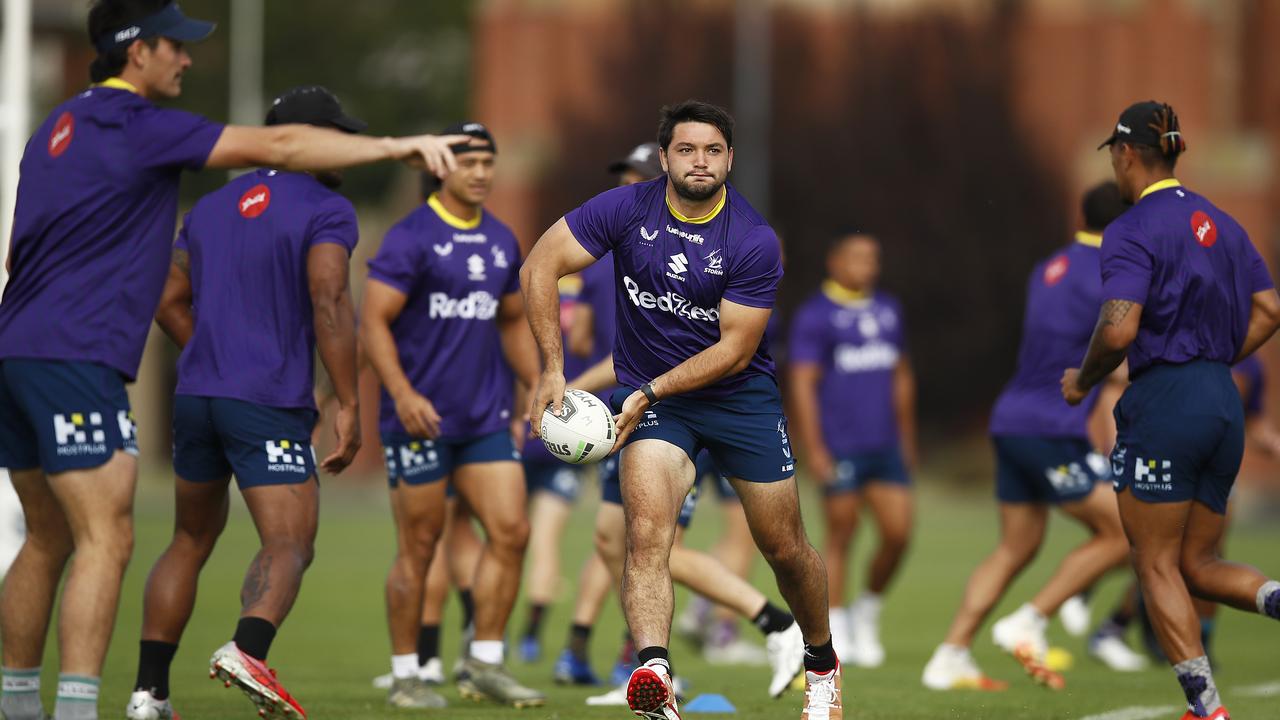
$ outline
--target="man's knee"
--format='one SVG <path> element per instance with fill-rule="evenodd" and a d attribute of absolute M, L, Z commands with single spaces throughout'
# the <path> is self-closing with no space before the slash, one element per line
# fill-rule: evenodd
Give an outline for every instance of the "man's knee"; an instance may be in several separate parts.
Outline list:
<path fill-rule="evenodd" d="M 439 528 L 434 527 L 428 523 L 413 523 L 401 529 L 401 555 L 403 560 L 415 575 L 425 575 L 436 552 L 441 533 Z"/>
<path fill-rule="evenodd" d="M 908 528 L 892 528 L 882 531 L 880 541 L 881 552 L 897 556 L 905 554 L 909 547 L 911 540 L 911 534 Z"/>
<path fill-rule="evenodd" d="M 529 542 L 530 526 L 528 519 L 523 513 L 514 513 L 495 519 L 486 526 L 487 540 L 492 550 L 499 555 L 517 558 L 522 557 Z"/>
<path fill-rule="evenodd" d="M 1030 563 L 1038 554 L 1041 547 L 1041 542 L 1030 542 L 1024 539 L 1016 538 L 1002 538 L 995 553 L 1001 560 L 1015 568 L 1020 569 Z"/>
<path fill-rule="evenodd" d="M 770 565 L 775 568 L 791 566 L 797 563 L 811 550 L 806 538 L 802 532 L 779 532 L 768 534 L 758 537 L 757 542 L 760 551 Z"/>

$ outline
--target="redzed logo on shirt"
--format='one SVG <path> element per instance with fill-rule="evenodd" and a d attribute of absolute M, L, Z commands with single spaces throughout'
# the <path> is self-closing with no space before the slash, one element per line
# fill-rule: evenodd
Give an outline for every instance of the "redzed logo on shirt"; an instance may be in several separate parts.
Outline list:
<path fill-rule="evenodd" d="M 1217 228 L 1207 213 L 1197 210 L 1191 217 L 1191 226 L 1199 244 L 1206 248 L 1212 247 L 1216 243 L 1217 237 Z"/>
<path fill-rule="evenodd" d="M 48 149 L 50 156 L 56 158 L 65 152 L 70 145 L 74 132 L 74 120 L 71 112 L 64 112 L 58 119 L 49 138 Z"/>
<path fill-rule="evenodd" d="M 271 191 L 265 184 L 258 184 L 246 191 L 239 201 L 238 208 L 241 215 L 248 219 L 256 218 L 266 211 L 270 203 Z"/>
<path fill-rule="evenodd" d="M 1060 282 L 1066 274 L 1069 268 L 1069 259 L 1064 255 L 1055 259 L 1046 266 L 1043 277 L 1044 281 L 1047 286 L 1053 286 Z"/>

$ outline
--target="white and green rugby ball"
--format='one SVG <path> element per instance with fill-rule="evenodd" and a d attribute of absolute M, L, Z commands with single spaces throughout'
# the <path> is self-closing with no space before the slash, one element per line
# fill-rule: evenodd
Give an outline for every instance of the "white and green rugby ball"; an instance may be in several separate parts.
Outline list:
<path fill-rule="evenodd" d="M 570 388 L 565 391 L 562 406 L 562 413 L 557 416 L 550 407 L 544 410 L 540 424 L 541 438 L 547 450 L 563 461 L 574 464 L 587 464 L 596 462 L 606 457 L 614 447 L 617 435 L 612 413 L 606 403 L 589 392 Z"/>

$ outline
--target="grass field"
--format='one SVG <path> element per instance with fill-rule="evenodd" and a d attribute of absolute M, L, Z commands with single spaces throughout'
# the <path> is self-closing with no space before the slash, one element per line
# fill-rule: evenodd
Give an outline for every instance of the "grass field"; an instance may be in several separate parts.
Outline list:
<path fill-rule="evenodd" d="M 848 718 L 1079 718 L 1134 706 L 1177 706 L 1181 695 L 1167 667 L 1129 675 L 1111 674 L 1085 656 L 1083 641 L 1068 637 L 1055 622 L 1050 640 L 1076 654 L 1066 691 L 1055 693 L 1030 685 L 1012 661 L 994 649 L 985 628 L 974 652 L 990 675 L 1012 681 L 1011 690 L 1000 694 L 934 693 L 919 685 L 920 670 L 945 631 L 969 571 L 995 538 L 995 513 L 984 497 L 961 496 L 930 488 L 927 477 L 922 482 L 919 522 L 913 553 L 886 606 L 883 633 L 889 657 L 884 669 L 845 671 L 845 713 Z M 625 708 L 585 708 L 583 698 L 603 690 L 557 687 L 550 682 L 551 664 L 566 635 L 574 588 L 567 579 L 546 625 L 544 661 L 531 666 L 515 664 L 514 672 L 528 683 L 547 690 L 550 700 L 545 708 L 519 711 L 463 701 L 451 687 L 445 691 L 451 705 L 447 710 L 416 713 L 386 708 L 382 691 L 371 689 L 370 678 L 388 668 L 388 644 L 382 610 L 382 584 L 393 544 L 384 486 L 374 482 L 359 486 L 330 481 L 325 485 L 318 553 L 294 611 L 276 641 L 270 660 L 313 718 L 363 719 L 420 715 L 454 718 L 627 718 Z M 172 688 L 176 708 L 186 719 L 255 717 L 253 707 L 241 694 L 207 678 L 207 658 L 234 630 L 241 575 L 256 546 L 256 536 L 238 502 L 226 534 L 204 573 L 196 612 L 174 662 Z M 1280 717 L 1280 635 L 1271 621 L 1226 610 L 1220 618 L 1217 649 L 1219 685 L 1236 718 Z M 136 553 L 127 577 L 121 611 L 103 683 L 102 718 L 120 717 L 133 681 L 141 612 L 141 588 L 151 564 L 168 541 L 172 515 L 168 486 L 156 477 L 139 489 Z M 765 697 L 766 669 L 710 667 L 677 642 L 672 656 L 694 695 L 707 691 L 727 695 L 743 718 L 798 718 L 802 695 L 793 692 L 776 702 Z M 1260 523 L 1238 526 L 1230 541 L 1231 556 L 1257 564 L 1274 577 L 1280 574 L 1280 529 Z M 1058 518 L 1037 564 L 1016 584 L 999 611 L 1008 611 L 1027 598 L 1080 532 Z M 599 494 L 589 486 L 565 538 L 563 575 L 574 578 L 590 545 L 590 527 Z M 608 671 L 623 624 L 612 600 L 592 642 L 597 672 Z M 692 545 L 705 547 L 717 530 L 719 514 L 709 505 L 700 508 L 689 537 Z M 1104 583 L 1097 599 L 1095 617 L 1114 600 L 1125 580 L 1114 576 Z M 457 602 L 453 602 L 443 644 L 448 667 L 456 650 Z M 762 561 L 756 568 L 757 584 L 777 597 Z M 1160 713 L 1116 715 L 1115 720 L 1149 717 L 1177 718 L 1180 709 Z M 44 687 L 50 709 L 57 674 L 47 672 Z M 807 497 L 811 535 L 817 537 L 816 511 Z M 55 667 L 56 646 L 51 637 L 48 667 Z"/>

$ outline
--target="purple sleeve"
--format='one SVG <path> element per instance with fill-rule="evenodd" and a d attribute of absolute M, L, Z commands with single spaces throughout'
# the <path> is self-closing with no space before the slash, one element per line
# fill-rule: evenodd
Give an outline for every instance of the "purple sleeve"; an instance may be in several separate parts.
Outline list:
<path fill-rule="evenodd" d="M 1274 288 L 1274 282 L 1264 260 L 1251 241 L 1246 238 L 1245 247 L 1246 256 L 1249 263 L 1249 280 L 1252 294 Z"/>
<path fill-rule="evenodd" d="M 174 248 L 186 251 L 189 251 L 188 228 L 190 224 L 191 216 L 190 211 L 184 214 L 181 227 L 178 233 L 177 238 L 174 244 Z"/>
<path fill-rule="evenodd" d="M 415 242 L 415 235 L 409 230 L 400 226 L 394 226 L 387 234 L 375 257 L 369 261 L 369 277 L 392 287 L 406 294 L 410 294 L 422 269 L 419 262 L 419 243 Z"/>
<path fill-rule="evenodd" d="M 506 251 L 508 254 L 508 275 L 504 284 L 502 292 L 504 296 L 512 293 L 516 293 L 520 291 L 520 283 L 519 276 L 521 264 L 521 255 L 519 245 L 513 236 L 511 236 Z"/>
<path fill-rule="evenodd" d="M 793 318 L 791 332 L 789 338 L 788 349 L 791 364 L 823 364 L 828 354 L 825 324 L 822 311 L 812 303 L 805 303 Z"/>
<path fill-rule="evenodd" d="M 346 248 L 349 256 L 359 241 L 359 230 L 355 211 L 351 203 L 345 197 L 335 196 L 321 203 L 312 218 L 309 227 L 309 247 L 325 243 L 336 244 Z"/>
<path fill-rule="evenodd" d="M 178 110 L 155 107 L 143 112 L 135 122 L 132 140 L 136 147 L 137 157 L 142 165 L 149 168 L 161 168 L 198 170 L 204 167 L 212 150 L 221 136 L 224 126 L 198 115 Z"/>
<path fill-rule="evenodd" d="M 1153 259 L 1149 251 L 1140 243 L 1127 226 L 1118 229 L 1114 223 L 1105 230 L 1101 253 L 1101 270 L 1103 286 L 1103 301 L 1126 300 L 1145 305 L 1148 299 L 1148 293 L 1153 271 Z"/>
<path fill-rule="evenodd" d="M 566 223 L 577 242 L 594 257 L 599 258 L 615 247 L 626 216 L 634 205 L 635 190 L 630 185 L 605 191 L 565 215 Z"/>
<path fill-rule="evenodd" d="M 732 302 L 756 308 L 773 308 L 779 283 L 783 274 L 780 245 L 773 230 L 767 226 L 761 225 L 754 229 L 738 249 L 727 269 L 727 281 L 723 298 Z"/>

